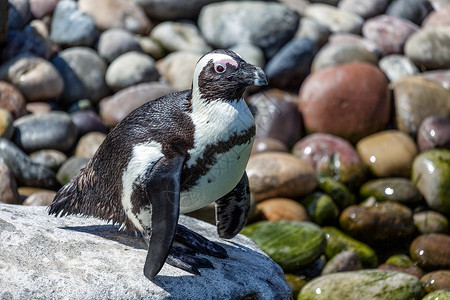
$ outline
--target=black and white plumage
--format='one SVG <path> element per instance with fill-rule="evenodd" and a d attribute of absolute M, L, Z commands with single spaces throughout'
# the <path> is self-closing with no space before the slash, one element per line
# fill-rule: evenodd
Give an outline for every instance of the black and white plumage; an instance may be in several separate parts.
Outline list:
<path fill-rule="evenodd" d="M 171 94 L 145 104 L 132 112 L 110 132 L 86 167 L 59 191 L 50 207 L 49 213 L 62 216 L 69 214 L 81 214 L 97 217 L 125 225 L 128 229 L 141 231 L 149 246 L 144 272 L 149 279 L 154 278 L 166 262 L 196 274 L 199 267 L 211 267 L 210 261 L 189 255 L 186 251 L 172 245 L 174 240 L 188 244 L 198 252 L 226 258 L 226 251 L 218 245 L 209 241 L 178 224 L 179 214 L 189 212 L 205 206 L 215 201 L 217 226 L 219 235 L 224 238 L 234 237 L 245 224 L 249 206 L 249 189 L 245 168 L 250 155 L 255 131 L 254 120 L 242 96 L 246 87 L 252 85 L 267 85 L 267 77 L 261 69 L 247 63 L 234 52 L 227 50 L 216 50 L 204 55 L 198 62 L 194 72 L 192 89 Z"/>

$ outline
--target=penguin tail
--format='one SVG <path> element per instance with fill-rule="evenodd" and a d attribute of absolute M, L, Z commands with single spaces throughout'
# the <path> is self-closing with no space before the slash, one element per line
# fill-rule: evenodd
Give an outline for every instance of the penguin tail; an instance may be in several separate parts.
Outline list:
<path fill-rule="evenodd" d="M 69 182 L 60 189 L 55 196 L 52 203 L 49 207 L 48 214 L 62 217 L 71 214 L 83 213 L 82 209 L 83 203 L 83 187 L 82 180 L 79 180 L 83 173 L 81 173 L 76 176 L 72 178 Z"/>

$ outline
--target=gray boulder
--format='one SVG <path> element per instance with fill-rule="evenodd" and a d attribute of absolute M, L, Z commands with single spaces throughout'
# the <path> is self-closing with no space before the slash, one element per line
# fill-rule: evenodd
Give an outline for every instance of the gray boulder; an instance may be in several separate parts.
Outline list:
<path fill-rule="evenodd" d="M 182 215 L 179 222 L 212 240 L 218 242 L 228 251 L 229 259 L 222 259 L 208 257 L 216 269 L 200 269 L 202 276 L 195 276 L 166 264 L 154 281 L 149 281 L 142 273 L 147 250 L 143 239 L 117 229 L 101 220 L 74 216 L 59 218 L 48 216 L 45 207 L 29 207 L 0 204 L 0 299 L 185 299 L 289 299 L 291 291 L 284 278 L 281 268 L 271 260 L 249 239 L 240 235 L 231 240 L 223 240 L 218 237 L 214 226 Z"/>

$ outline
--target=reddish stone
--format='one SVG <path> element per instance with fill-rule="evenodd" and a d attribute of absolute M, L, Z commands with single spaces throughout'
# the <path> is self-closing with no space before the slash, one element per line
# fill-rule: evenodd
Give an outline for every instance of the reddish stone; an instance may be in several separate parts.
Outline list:
<path fill-rule="evenodd" d="M 387 79 L 380 69 L 367 63 L 350 63 L 322 70 L 311 74 L 304 82 L 300 90 L 299 110 L 301 111 L 307 132 L 321 132 L 330 133 L 347 139 L 354 143 L 368 135 L 386 129 L 390 116 L 391 105 Z"/>
<path fill-rule="evenodd" d="M 27 114 L 26 103 L 25 99 L 19 90 L 12 85 L 4 81 L 0 81 L 0 107 L 4 108 L 10 112 L 14 119 L 16 119 L 22 116 Z"/>

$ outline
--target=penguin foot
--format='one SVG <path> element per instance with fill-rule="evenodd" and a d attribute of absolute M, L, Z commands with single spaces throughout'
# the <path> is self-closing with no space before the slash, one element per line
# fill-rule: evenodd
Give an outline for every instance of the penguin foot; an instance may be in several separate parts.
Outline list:
<path fill-rule="evenodd" d="M 200 268 L 210 268 L 214 269 L 213 265 L 209 260 L 205 258 L 195 257 L 196 251 L 185 247 L 173 245 L 166 261 L 169 265 L 179 268 L 193 274 L 197 275 L 201 275 L 199 271 Z"/>
<path fill-rule="evenodd" d="M 178 224 L 174 240 L 185 245 L 190 247 L 198 253 L 220 258 L 228 258 L 228 255 L 225 249 L 217 243 L 210 241 L 204 237 L 197 233 L 183 226 Z"/>

